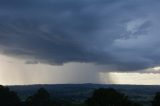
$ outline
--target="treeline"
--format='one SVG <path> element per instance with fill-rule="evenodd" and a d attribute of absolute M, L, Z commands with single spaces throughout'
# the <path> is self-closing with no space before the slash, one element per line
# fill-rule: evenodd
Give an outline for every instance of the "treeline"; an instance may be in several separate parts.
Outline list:
<path fill-rule="evenodd" d="M 60 103 L 63 101 L 56 102 L 58 101 L 54 100 L 51 98 L 49 93 L 43 88 L 38 89 L 36 93 L 31 96 L 29 96 L 26 100 L 22 101 L 19 97 L 16 92 L 12 91 L 7 87 L 1 86 L 0 84 L 0 106 L 143 106 L 142 104 L 132 101 L 124 94 L 115 90 L 116 89 L 108 88 L 101 88 L 97 89 L 92 93 L 94 94 L 83 103 L 81 104 L 66 104 Z M 151 101 L 152 106 L 160 106 L 160 92 L 157 92 L 152 102 Z"/>

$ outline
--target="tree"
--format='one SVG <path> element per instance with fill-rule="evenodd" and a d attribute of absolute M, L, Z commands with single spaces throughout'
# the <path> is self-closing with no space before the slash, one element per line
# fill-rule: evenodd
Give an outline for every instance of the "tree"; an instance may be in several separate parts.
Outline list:
<path fill-rule="evenodd" d="M 160 106 L 160 92 L 157 92 L 155 95 L 155 96 L 152 102 L 152 106 Z"/>
<path fill-rule="evenodd" d="M 107 88 L 102 88 L 95 90 L 91 98 L 89 98 L 86 100 L 86 104 L 89 106 L 140 106 L 130 101 L 127 96 L 126 96 L 122 93 L 118 92 L 115 90 L 111 88 L 105 89 Z"/>
<path fill-rule="evenodd" d="M 8 87 L 3 87 L 5 86 L 0 85 L 0 106 L 20 106 L 21 103 L 19 98 L 15 92 L 11 91 L 10 91 Z"/>
<path fill-rule="evenodd" d="M 50 106 L 51 102 L 50 100 L 50 96 L 48 92 L 43 88 L 40 88 L 34 95 L 27 98 L 26 102 L 27 106 Z"/>

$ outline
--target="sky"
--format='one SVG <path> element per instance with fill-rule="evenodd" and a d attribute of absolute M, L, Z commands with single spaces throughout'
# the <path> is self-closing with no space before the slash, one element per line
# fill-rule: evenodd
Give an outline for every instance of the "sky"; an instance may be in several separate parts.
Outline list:
<path fill-rule="evenodd" d="M 0 0 L 0 84 L 8 85 L 31 84 L 51 84 L 74 83 L 88 83 L 125 84 L 160 85 L 160 28 L 160 15 L 159 11 L 160 7 L 160 1 L 158 0 L 95 0 L 20 0 Z"/>

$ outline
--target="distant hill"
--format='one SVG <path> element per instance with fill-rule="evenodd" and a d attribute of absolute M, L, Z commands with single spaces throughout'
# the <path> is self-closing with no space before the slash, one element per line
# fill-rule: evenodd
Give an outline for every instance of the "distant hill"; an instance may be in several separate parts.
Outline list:
<path fill-rule="evenodd" d="M 119 91 L 124 93 L 129 96 L 129 98 L 135 101 L 141 102 L 142 103 L 146 105 L 144 106 L 148 106 L 151 100 L 152 100 L 155 93 L 155 92 L 160 91 L 160 86 L 152 85 L 115 85 L 97 84 L 92 84 L 86 83 L 88 84 L 62 84 L 44 85 L 27 85 L 21 86 L 23 85 L 17 86 L 8 86 L 11 90 L 16 91 L 21 98 L 23 100 L 27 98 L 29 96 L 36 92 L 39 88 L 43 87 L 50 93 L 53 98 L 62 100 L 72 102 L 82 102 L 92 95 L 92 93 L 95 89 L 100 88 L 113 88 Z"/>

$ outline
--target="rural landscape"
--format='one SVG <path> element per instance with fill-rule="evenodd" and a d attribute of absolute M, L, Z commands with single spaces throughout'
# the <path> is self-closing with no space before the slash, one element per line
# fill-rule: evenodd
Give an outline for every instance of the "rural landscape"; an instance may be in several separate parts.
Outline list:
<path fill-rule="evenodd" d="M 160 86 L 135 85 L 114 85 L 94 84 L 57 84 L 55 85 L 43 85 L 13 86 L 3 87 L 2 85 L 0 88 L 0 101 L 1 99 L 0 105 L 3 106 L 159 106 L 160 104 L 160 94 L 159 89 L 160 91 Z"/>

